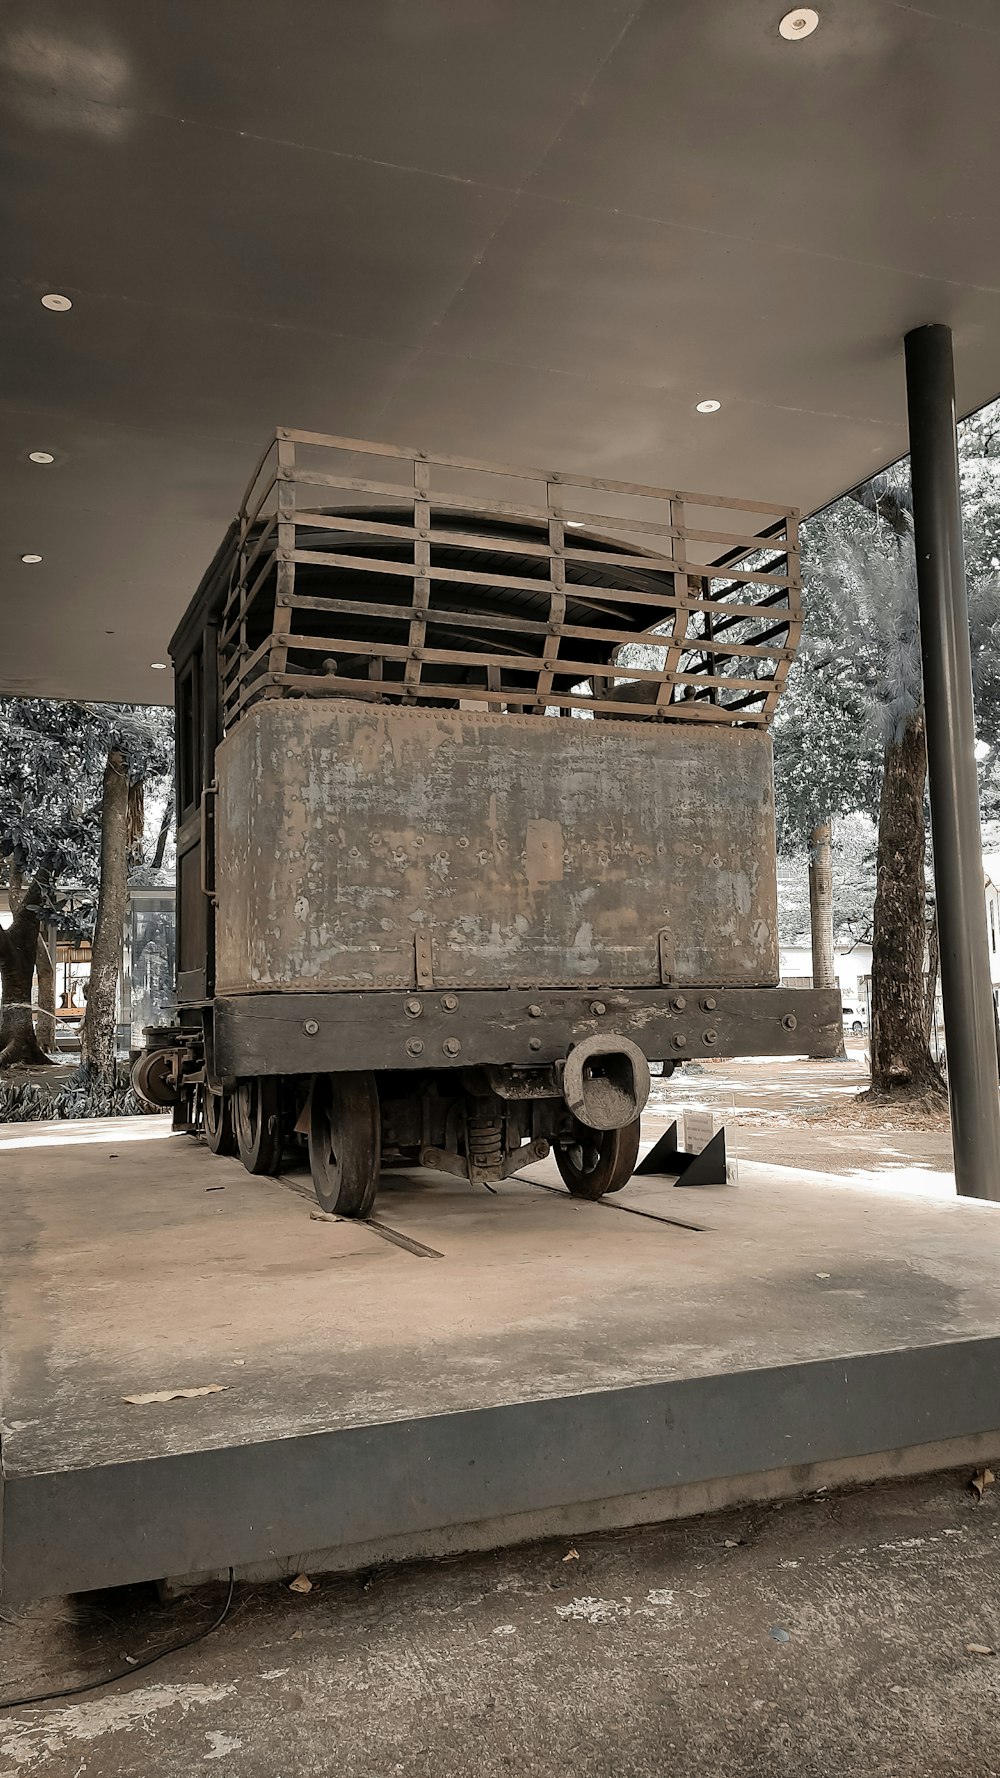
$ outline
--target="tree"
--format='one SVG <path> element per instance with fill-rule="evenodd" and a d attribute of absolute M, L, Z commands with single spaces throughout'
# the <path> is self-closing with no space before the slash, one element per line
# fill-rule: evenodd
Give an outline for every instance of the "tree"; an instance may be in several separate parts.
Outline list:
<path fill-rule="evenodd" d="M 39 929 L 43 915 L 60 915 L 59 883 L 81 889 L 76 912 L 84 931 L 94 931 L 95 950 L 90 995 L 97 1003 L 85 1020 L 84 1066 L 108 1080 L 114 1072 L 115 1002 L 124 914 L 127 863 L 142 826 L 142 783 L 150 777 L 163 783 L 163 802 L 171 766 L 172 722 L 166 710 L 28 699 L 0 700 L 0 849 L 14 905 L 25 896 L 0 944 L 0 988 L 3 998 L 0 1067 L 41 1063 L 47 1059 L 31 1026 L 32 976 L 37 966 Z M 117 820 L 118 786 L 124 786 L 125 820 Z"/>
<path fill-rule="evenodd" d="M 807 638 L 794 674 L 800 701 L 798 771 L 807 788 L 817 781 L 828 794 L 831 755 L 823 740 L 833 711 L 839 713 L 840 754 L 834 749 L 833 788 L 848 801 L 867 783 L 867 794 L 853 805 L 866 806 L 878 782 L 878 847 L 872 941 L 872 1093 L 944 1096 L 944 1085 L 929 1052 L 924 979 L 926 928 L 924 791 L 926 770 L 915 568 L 909 486 L 902 469 L 858 489 L 813 523 L 805 563 Z M 980 730 L 993 745 L 1000 730 L 1000 592 L 994 573 L 977 580 L 969 597 Z M 801 821 L 816 805 L 792 789 L 791 807 Z"/>
<path fill-rule="evenodd" d="M 52 872 L 52 860 L 50 856 L 41 859 L 30 883 L 25 884 L 20 869 L 13 861 L 7 868 L 13 921 L 8 929 L 0 928 L 0 977 L 2 981 L 2 1005 L 0 1009 L 0 1068 L 16 1064 L 27 1066 L 45 1066 L 50 1059 L 37 1040 L 33 1020 L 33 982 L 41 939 L 40 928 Z"/>

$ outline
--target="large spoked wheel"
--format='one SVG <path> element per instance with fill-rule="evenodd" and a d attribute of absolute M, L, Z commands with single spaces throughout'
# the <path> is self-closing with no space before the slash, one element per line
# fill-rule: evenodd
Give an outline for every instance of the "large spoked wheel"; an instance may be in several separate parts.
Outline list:
<path fill-rule="evenodd" d="M 632 1175 L 637 1161 L 640 1135 L 640 1119 L 616 1131 L 596 1131 L 577 1122 L 574 1141 L 556 1146 L 555 1158 L 561 1177 L 572 1195 L 590 1199 L 597 1199 L 608 1193 L 622 1189 Z"/>
<path fill-rule="evenodd" d="M 310 1094 L 308 1144 L 311 1173 L 318 1202 L 325 1212 L 351 1217 L 366 1217 L 372 1209 L 378 1188 L 381 1153 L 380 1111 L 375 1077 L 370 1071 L 314 1075 Z"/>
<path fill-rule="evenodd" d="M 239 1080 L 234 1099 L 234 1123 L 237 1150 L 245 1168 L 253 1174 L 277 1174 L 280 1170 L 284 1144 L 280 1076 L 263 1076 Z"/>
<path fill-rule="evenodd" d="M 213 1153 L 229 1156 L 234 1156 L 237 1152 L 233 1099 L 230 1093 L 223 1091 L 215 1091 L 206 1084 L 204 1090 L 203 1126 L 206 1143 Z"/>

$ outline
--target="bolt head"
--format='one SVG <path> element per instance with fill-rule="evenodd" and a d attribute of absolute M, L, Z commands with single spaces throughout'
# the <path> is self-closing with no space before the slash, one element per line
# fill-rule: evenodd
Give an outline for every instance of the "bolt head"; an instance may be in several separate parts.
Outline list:
<path fill-rule="evenodd" d="M 456 1038 L 452 1037 L 444 1040 L 443 1049 L 444 1053 L 449 1056 L 457 1056 L 461 1051 L 462 1046 L 460 1041 Z"/>
<path fill-rule="evenodd" d="M 788 1014 L 782 1020 L 782 1024 L 784 1028 L 790 1031 L 794 1031 L 797 1027 L 798 1021 L 796 1015 Z"/>
<path fill-rule="evenodd" d="M 600 1016 L 606 1012 L 606 1004 L 601 1001 L 597 1000 L 591 1003 L 590 1009 L 592 1014 Z"/>
<path fill-rule="evenodd" d="M 670 1004 L 673 1011 L 682 1012 L 686 1009 L 686 1000 L 684 996 L 679 994 L 672 997 Z"/>
<path fill-rule="evenodd" d="M 319 1025 L 317 1021 L 310 1019 L 303 1022 L 303 1030 L 306 1035 L 313 1036 L 317 1034 L 319 1030 Z"/>
<path fill-rule="evenodd" d="M 530 1004 L 528 1007 L 528 1013 L 530 1017 L 535 1018 L 542 1016 L 542 1009 L 540 1005 L 534 1004 Z"/>
<path fill-rule="evenodd" d="M 442 997 L 441 1004 L 444 1011 L 451 1012 L 457 1011 L 458 1006 L 458 1000 L 456 996 L 452 994 L 447 994 Z"/>
<path fill-rule="evenodd" d="M 531 1037 L 529 1040 L 529 1049 L 536 1051 L 541 1049 L 542 1045 L 542 1040 L 537 1037 Z"/>
<path fill-rule="evenodd" d="M 407 1015 L 411 1017 L 415 1017 L 420 1015 L 422 1010 L 421 1002 L 415 998 L 409 998 L 404 1004 L 404 1009 Z"/>
<path fill-rule="evenodd" d="M 686 1039 L 683 1034 L 678 1033 L 672 1038 L 673 1046 L 678 1049 L 685 1047 Z"/>
<path fill-rule="evenodd" d="M 407 1053 L 412 1056 L 416 1056 L 422 1053 L 424 1046 L 422 1040 L 413 1038 L 407 1041 L 406 1047 Z"/>
<path fill-rule="evenodd" d="M 718 1032 L 713 1029 L 707 1029 L 703 1034 L 703 1041 L 708 1045 L 715 1045 L 718 1041 Z"/>
<path fill-rule="evenodd" d="M 717 1004 L 717 999 L 713 996 L 705 996 L 700 1003 L 703 1011 L 709 1012 L 716 1010 Z"/>

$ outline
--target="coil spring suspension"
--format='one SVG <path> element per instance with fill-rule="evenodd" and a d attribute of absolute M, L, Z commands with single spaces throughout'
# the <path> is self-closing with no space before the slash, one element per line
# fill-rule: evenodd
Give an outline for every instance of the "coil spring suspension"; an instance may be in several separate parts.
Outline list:
<path fill-rule="evenodd" d="M 505 1154 L 502 1118 L 491 1109 L 471 1111 L 466 1118 L 466 1146 L 470 1181 L 485 1183 L 489 1179 L 502 1179 Z"/>

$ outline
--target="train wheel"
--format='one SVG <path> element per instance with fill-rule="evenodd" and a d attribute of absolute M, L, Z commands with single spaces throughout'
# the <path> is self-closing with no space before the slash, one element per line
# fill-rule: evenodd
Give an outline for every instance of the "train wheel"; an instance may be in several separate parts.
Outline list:
<path fill-rule="evenodd" d="M 622 1128 L 608 1131 L 597 1131 L 578 1123 L 576 1127 L 576 1140 L 556 1147 L 555 1156 L 559 1171 L 570 1193 L 576 1196 L 594 1199 L 623 1188 L 633 1174 L 638 1154 L 640 1131 L 640 1119 Z"/>
<path fill-rule="evenodd" d="M 311 1173 L 318 1202 L 324 1211 L 350 1217 L 366 1217 L 371 1211 L 378 1188 L 381 1154 L 380 1111 L 375 1077 L 370 1071 L 314 1075 L 310 1097 L 308 1143 Z"/>
<path fill-rule="evenodd" d="M 232 1094 L 224 1091 L 215 1092 L 206 1084 L 204 1091 L 203 1125 L 206 1143 L 213 1153 L 229 1156 L 237 1154 L 237 1144 L 234 1123 L 234 1110 Z"/>
<path fill-rule="evenodd" d="M 233 1118 L 237 1150 L 245 1168 L 251 1173 L 275 1175 L 280 1169 L 284 1144 L 281 1079 L 275 1076 L 261 1076 L 240 1080 L 236 1087 Z"/>

